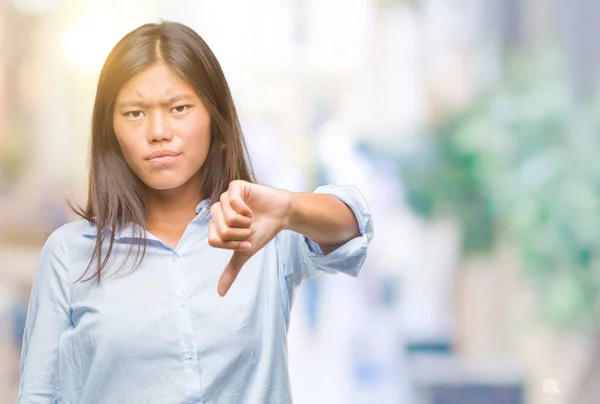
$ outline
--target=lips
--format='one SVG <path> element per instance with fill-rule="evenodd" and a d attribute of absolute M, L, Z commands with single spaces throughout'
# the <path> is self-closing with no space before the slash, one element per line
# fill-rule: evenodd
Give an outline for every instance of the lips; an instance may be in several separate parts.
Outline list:
<path fill-rule="evenodd" d="M 179 156 L 181 153 L 173 152 L 175 151 L 166 150 L 163 150 L 152 153 L 145 160 L 152 161 L 165 160 L 171 158 Z"/>

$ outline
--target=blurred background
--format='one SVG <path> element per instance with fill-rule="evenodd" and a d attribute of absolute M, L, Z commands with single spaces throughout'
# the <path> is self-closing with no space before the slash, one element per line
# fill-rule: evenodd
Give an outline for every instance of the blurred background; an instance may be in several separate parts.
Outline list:
<path fill-rule="evenodd" d="M 600 3 L 595 0 L 180 0 L 4 0 L 0 2 L 0 404 L 13 403 L 17 393 L 20 344 L 31 283 L 41 245 L 54 229 L 75 218 L 64 201 L 85 203 L 90 119 L 97 78 L 104 59 L 120 37 L 143 23 L 163 19 L 186 22 L 203 36 L 220 60 L 231 87 L 260 182 L 297 191 L 310 191 L 322 183 L 357 184 L 370 202 L 377 231 L 359 280 L 341 276 L 322 276 L 303 285 L 295 302 L 290 333 L 290 360 L 293 389 L 297 404 L 373 403 L 448 404 L 600 404 L 600 225 L 600 158 L 600 99 L 598 90 Z"/>

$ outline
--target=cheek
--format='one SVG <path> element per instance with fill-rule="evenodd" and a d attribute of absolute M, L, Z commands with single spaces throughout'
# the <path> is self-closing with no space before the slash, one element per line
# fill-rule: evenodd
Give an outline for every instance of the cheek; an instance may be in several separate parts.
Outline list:
<path fill-rule="evenodd" d="M 127 139 L 125 139 L 121 137 L 117 137 L 118 142 L 122 153 L 125 158 L 128 162 L 132 160 L 135 153 L 135 151 L 133 145 L 128 142 Z"/>
<path fill-rule="evenodd" d="M 136 161 L 136 157 L 139 153 L 139 145 L 132 141 L 135 137 L 124 128 L 118 125 L 114 125 L 114 130 L 117 141 L 120 147 L 122 153 L 126 161 L 131 168 L 131 162 Z"/>
<path fill-rule="evenodd" d="M 194 160 L 201 164 L 207 156 L 211 141 L 210 129 L 210 125 L 204 122 L 198 122 L 187 129 L 182 137 L 185 149 L 189 152 L 190 155 L 194 157 Z"/>

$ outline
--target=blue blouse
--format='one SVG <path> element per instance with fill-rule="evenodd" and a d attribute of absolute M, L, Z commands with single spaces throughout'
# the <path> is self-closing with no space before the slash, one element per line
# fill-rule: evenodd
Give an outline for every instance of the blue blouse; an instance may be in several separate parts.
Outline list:
<path fill-rule="evenodd" d="M 126 403 L 236 403 L 292 403 L 287 356 L 287 330 L 295 289 L 302 281 L 325 272 L 357 276 L 365 258 L 368 244 L 372 236 L 371 214 L 364 198 L 356 188 L 329 185 L 317 188 L 314 192 L 333 194 L 349 206 L 357 218 L 361 235 L 325 256 L 316 243 L 297 233 L 287 230 L 281 232 L 247 262 L 226 296 L 222 298 L 217 294 L 217 281 L 231 256 L 231 251 L 209 247 L 207 240 L 209 214 L 208 200 L 198 204 L 196 217 L 190 222 L 176 248 L 166 245 L 149 233 L 144 233 L 148 243 L 144 261 L 135 271 L 119 270 L 132 244 L 140 243 L 133 225 L 116 231 L 113 252 L 101 284 L 94 282 L 75 282 L 85 271 L 95 242 L 96 228 L 84 219 L 61 226 L 49 237 L 42 250 L 32 289 L 22 350 L 20 388 L 17 403 L 111 404 Z M 135 247 L 128 261 L 135 262 Z"/>

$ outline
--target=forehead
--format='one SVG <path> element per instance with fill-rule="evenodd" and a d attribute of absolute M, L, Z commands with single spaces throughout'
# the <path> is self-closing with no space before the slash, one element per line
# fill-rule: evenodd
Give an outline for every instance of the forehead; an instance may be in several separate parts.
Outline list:
<path fill-rule="evenodd" d="M 186 95 L 196 97 L 195 92 L 191 85 L 181 78 L 171 67 L 164 63 L 155 63 L 134 76 L 126 82 L 120 90 L 117 96 L 117 100 L 131 99 L 157 100 L 169 98 L 175 95 Z"/>

